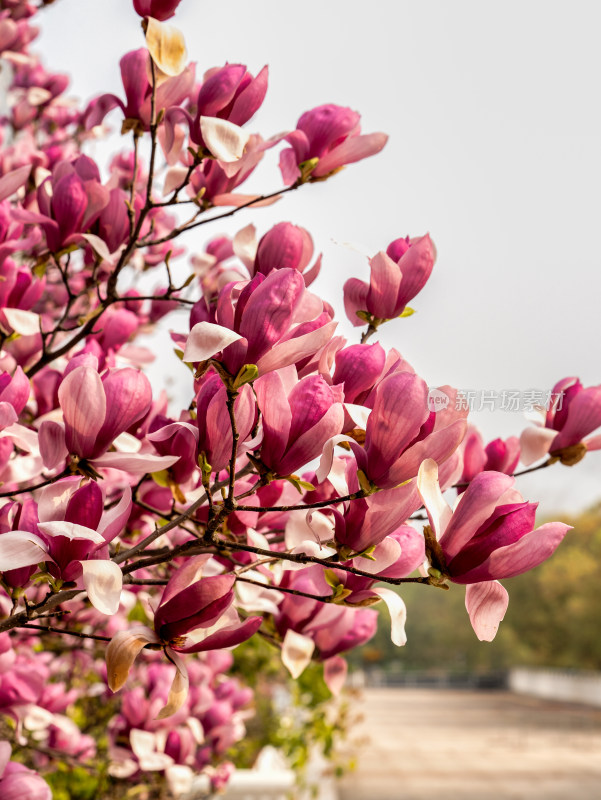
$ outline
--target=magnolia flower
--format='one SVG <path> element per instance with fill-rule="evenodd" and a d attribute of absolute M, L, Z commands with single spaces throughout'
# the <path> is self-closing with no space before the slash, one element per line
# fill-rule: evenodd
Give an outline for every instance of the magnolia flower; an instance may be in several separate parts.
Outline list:
<path fill-rule="evenodd" d="M 177 653 L 193 653 L 236 646 L 252 636 L 261 625 L 262 617 L 251 617 L 241 622 L 232 606 L 235 575 L 227 574 L 202 577 L 203 569 L 211 557 L 205 554 L 191 559 L 173 574 L 165 588 L 155 614 L 154 631 L 144 626 L 118 632 L 107 647 L 106 656 L 108 685 L 113 692 L 118 691 L 126 682 L 130 669 L 141 650 L 148 646 L 158 646 L 175 666 L 176 670 L 166 706 L 159 712 L 157 719 L 168 717 L 181 708 L 187 697 L 189 682 L 187 667 Z M 189 634 L 193 634 L 190 645 L 186 642 Z"/>
<path fill-rule="evenodd" d="M 380 252 L 370 260 L 371 275 L 369 284 L 356 278 L 350 278 L 344 285 L 344 300 L 346 313 L 353 325 L 358 326 L 365 324 L 365 316 L 360 316 L 358 312 L 367 313 L 376 320 L 392 319 L 403 314 L 409 301 L 419 293 L 429 278 L 435 261 L 435 248 L 428 234 L 415 239 L 399 239 L 390 244 L 386 253 Z"/>
<path fill-rule="evenodd" d="M 81 365 L 77 366 L 75 358 L 71 362 L 72 368 L 63 379 L 58 390 L 58 398 L 63 414 L 64 424 L 54 420 L 46 420 L 41 423 L 39 431 L 40 449 L 45 465 L 50 469 L 57 468 L 69 453 L 76 458 L 83 472 L 87 463 L 94 469 L 112 467 L 136 474 L 159 471 L 171 467 L 180 456 L 158 456 L 154 454 L 140 452 L 141 443 L 134 439 L 134 452 L 107 452 L 117 438 L 140 420 L 149 409 L 152 401 L 152 393 L 149 381 L 144 374 L 132 368 L 106 371 L 101 377 L 93 364 L 96 359 L 83 356 Z"/>
<path fill-rule="evenodd" d="M 431 527 L 425 529 L 427 555 L 430 565 L 430 575 L 435 580 L 448 580 L 466 585 L 466 605 L 474 631 L 480 640 L 492 641 L 507 608 L 508 594 L 497 579 L 514 577 L 537 566 L 551 556 L 570 527 L 560 522 L 548 523 L 534 530 L 534 521 L 537 504 L 524 502 L 518 492 L 513 490 L 514 478 L 497 472 L 489 471 L 478 474 L 460 497 L 454 510 L 449 507 L 442 495 L 438 480 L 438 466 L 432 459 L 426 459 L 419 468 L 418 488 L 428 515 Z"/>
<path fill-rule="evenodd" d="M 304 113 L 298 120 L 296 129 L 283 137 L 291 146 L 282 151 L 280 158 L 280 167 L 285 184 L 290 185 L 300 179 L 315 179 L 324 178 L 347 164 L 355 162 L 379 152 L 387 142 L 388 137 L 382 133 L 360 135 L 360 115 L 350 109 L 330 104 L 318 107 Z"/>
<path fill-rule="evenodd" d="M 601 434 L 594 436 L 588 436 L 601 426 L 601 385 L 585 388 L 577 378 L 569 377 L 559 381 L 554 387 L 550 396 L 555 399 L 550 408 L 546 410 L 539 408 L 535 427 L 526 428 L 520 438 L 522 463 L 528 466 L 548 454 L 565 464 L 571 466 L 583 458 L 587 451 L 601 449 Z"/>

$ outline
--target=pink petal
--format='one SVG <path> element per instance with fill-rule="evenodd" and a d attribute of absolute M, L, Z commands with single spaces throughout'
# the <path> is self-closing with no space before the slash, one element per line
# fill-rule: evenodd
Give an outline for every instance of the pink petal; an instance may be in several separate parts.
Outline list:
<path fill-rule="evenodd" d="M 260 375 L 273 370 L 282 368 L 314 354 L 331 339 L 337 326 L 338 322 L 331 322 L 300 336 L 289 339 L 276 345 L 258 360 L 257 365 Z"/>
<path fill-rule="evenodd" d="M 356 278 L 350 278 L 345 283 L 343 288 L 345 311 L 348 318 L 354 326 L 362 326 L 366 324 L 365 320 L 358 317 L 356 311 L 367 311 L 367 297 L 369 290 L 369 285 L 363 281 Z"/>
<path fill-rule="evenodd" d="M 601 426 L 601 385 L 584 389 L 571 401 L 568 409 L 567 420 L 563 428 L 551 446 L 552 451 L 579 443 L 587 435 Z"/>
<path fill-rule="evenodd" d="M 333 149 L 320 159 L 312 174 L 317 177 L 326 175 L 330 172 L 346 164 L 353 163 L 380 152 L 387 142 L 388 136 L 382 132 L 349 137 L 341 144 Z"/>
<path fill-rule="evenodd" d="M 50 420 L 45 420 L 40 426 L 38 433 L 40 453 L 45 467 L 51 470 L 57 467 L 64 462 L 69 453 L 65 441 L 65 428 L 63 424 Z"/>
<path fill-rule="evenodd" d="M 64 416 L 66 428 L 66 445 L 70 452 L 86 457 L 92 453 L 99 433 L 103 425 L 106 413 L 106 399 L 103 385 L 99 375 L 95 370 L 89 367 L 81 366 L 71 371 L 63 380 L 58 391 L 58 397 Z"/>
<path fill-rule="evenodd" d="M 476 533 L 481 525 L 492 515 L 502 496 L 514 483 L 513 477 L 491 471 L 482 473 L 476 476 L 460 499 L 451 519 L 440 541 L 448 561 L 455 557 L 463 547 Z"/>
<path fill-rule="evenodd" d="M 479 566 L 453 580 L 459 583 L 496 579 L 510 578 L 534 568 L 551 556 L 560 543 L 571 526 L 558 522 L 545 524 L 523 536 L 516 542 L 494 550 L 488 558 Z"/>
<path fill-rule="evenodd" d="M 132 427 L 150 408 L 152 401 L 152 390 L 147 377 L 141 371 L 131 368 L 125 368 L 106 372 L 102 379 L 103 387 L 106 398 L 106 409 L 105 418 L 94 447 L 94 456 L 99 455 L 111 445 L 118 435 Z"/>
<path fill-rule="evenodd" d="M 27 164 L 3 175 L 0 179 L 0 202 L 10 197 L 22 186 L 26 183 L 31 171 L 31 165 Z"/>
<path fill-rule="evenodd" d="M 263 424 L 264 436 L 262 448 L 269 452 L 269 460 L 275 463 L 280 459 L 284 452 L 288 441 L 292 415 L 283 381 L 281 375 L 275 371 L 265 375 L 257 380 L 254 385 L 258 404 L 263 414 Z"/>
<path fill-rule="evenodd" d="M 369 289 L 367 297 L 367 309 L 378 318 L 389 319 L 395 317 L 399 312 L 397 308 L 397 297 L 401 283 L 402 275 L 399 267 L 386 253 L 381 251 L 370 260 L 371 275 Z"/>
<path fill-rule="evenodd" d="M 508 593 L 501 584 L 496 581 L 487 581 L 467 585 L 465 602 L 472 626 L 477 636 L 480 641 L 492 641 L 495 637 L 500 623 L 505 615 L 509 600 Z"/>
<path fill-rule="evenodd" d="M 132 494 L 131 489 L 128 485 L 124 490 L 122 496 L 117 505 L 113 507 L 104 513 L 98 527 L 98 531 L 102 536 L 105 542 L 109 542 L 121 533 L 127 522 L 131 513 L 132 501 Z"/>

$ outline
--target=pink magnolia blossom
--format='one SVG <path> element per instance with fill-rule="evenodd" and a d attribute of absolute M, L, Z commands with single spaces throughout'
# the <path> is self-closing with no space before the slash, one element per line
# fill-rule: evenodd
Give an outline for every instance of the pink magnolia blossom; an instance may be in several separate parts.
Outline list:
<path fill-rule="evenodd" d="M 428 405 L 428 388 L 422 379 L 410 372 L 394 372 L 379 383 L 376 390 L 373 409 L 367 422 L 364 449 L 354 443 L 350 443 L 359 467 L 374 484 L 383 489 L 394 487 L 416 476 L 422 461 L 428 457 L 442 462 L 451 456 L 462 440 L 466 429 L 465 412 L 457 411 L 454 403 L 450 402 L 447 407 L 438 411 L 430 411 Z M 455 392 L 449 387 L 442 387 L 446 397 L 450 397 Z"/>
<path fill-rule="evenodd" d="M 142 48 L 128 53 L 120 60 L 121 74 L 126 97 L 125 103 L 116 95 L 106 94 L 91 101 L 85 115 L 85 125 L 88 130 L 102 123 L 107 114 L 116 107 L 120 108 L 124 116 L 123 129 L 135 129 L 141 132 L 149 129 L 150 124 L 152 87 L 149 78 L 149 54 L 147 48 Z M 167 79 L 160 83 L 156 91 L 156 108 L 161 109 L 168 109 L 172 106 L 178 106 L 191 92 L 194 82 L 194 68 L 191 64 L 179 75 Z"/>
<path fill-rule="evenodd" d="M 213 472 L 219 472 L 228 465 L 232 454 L 233 437 L 230 418 L 227 408 L 227 395 L 225 386 L 219 376 L 212 372 L 203 379 L 197 398 L 198 454 L 204 452 L 206 459 Z M 234 404 L 234 411 L 239 439 L 239 453 L 243 452 L 241 447 L 253 429 L 256 419 L 256 406 L 252 389 L 248 384 L 240 388 Z"/>
<path fill-rule="evenodd" d="M 480 472 L 490 470 L 512 475 L 520 459 L 520 443 L 518 437 L 509 437 L 505 440 L 498 438 L 492 441 L 485 447 L 482 437 L 476 428 L 470 425 L 460 448 L 463 461 L 463 469 L 460 482 L 469 482 Z"/>
<path fill-rule="evenodd" d="M 284 476 L 295 472 L 321 454 L 326 441 L 341 431 L 344 419 L 343 408 L 338 394 L 320 376 L 309 376 L 297 381 L 294 367 L 269 373 L 255 382 L 255 389 L 263 423 L 263 438 L 260 454 L 263 464 L 275 474 Z"/>
<path fill-rule="evenodd" d="M 262 237 L 259 243 L 252 268 L 255 275 L 258 271 L 266 276 L 274 269 L 289 268 L 298 270 L 304 277 L 306 286 L 310 285 L 318 276 L 321 265 L 321 255 L 319 255 L 314 264 L 308 269 L 314 250 L 313 241 L 308 231 L 289 222 L 283 222 L 276 225 Z"/>
<path fill-rule="evenodd" d="M 345 310 L 350 321 L 357 327 L 365 323 L 365 317 L 358 316 L 358 312 L 367 313 L 376 320 L 392 319 L 402 314 L 408 304 L 424 286 L 431 274 L 435 259 L 435 248 L 428 234 L 416 239 L 399 239 L 390 244 L 386 253 L 380 252 L 370 260 L 371 278 L 368 284 L 356 278 L 350 278 L 344 285 L 344 294 Z"/>
<path fill-rule="evenodd" d="M 71 163 L 64 161 L 56 165 L 51 176 L 40 185 L 37 191 L 37 201 L 39 212 L 22 209 L 14 211 L 15 218 L 26 223 L 39 224 L 44 231 L 48 248 L 54 252 L 58 252 L 67 245 L 83 241 L 81 234 L 85 233 L 95 221 L 109 201 L 109 192 L 100 182 L 100 173 L 95 163 L 88 156 L 81 156 Z"/>
<path fill-rule="evenodd" d="M 0 741 L 0 796 L 5 800 L 52 800 L 52 793 L 49 786 L 40 775 L 20 763 L 9 760 L 11 755 L 11 745 L 6 741 Z"/>
<path fill-rule="evenodd" d="M 137 370 L 130 368 L 106 371 L 101 378 L 92 363 L 95 359 L 86 358 L 87 362 L 78 367 L 75 361 L 71 362 L 73 367 L 64 378 L 58 390 L 58 397 L 63 414 L 64 425 L 51 420 L 41 422 L 39 433 L 42 456 L 48 468 L 55 468 L 69 453 L 80 461 L 88 462 L 95 468 L 111 467 L 124 469 L 131 472 L 151 472 L 167 468 L 176 462 L 178 456 L 159 456 L 138 452 L 106 452 L 118 436 L 124 433 L 143 417 L 150 407 L 152 399 L 151 387 L 145 375 Z"/>
<path fill-rule="evenodd" d="M 540 410 L 541 419 L 537 421 L 537 427 L 527 428 L 520 437 L 523 464 L 528 466 L 548 454 L 561 460 L 563 464 L 572 465 L 578 462 L 588 451 L 601 449 L 601 435 L 588 436 L 601 426 L 601 385 L 585 388 L 577 378 L 571 377 L 558 381 L 551 393 L 553 401 L 547 412 Z"/>
<path fill-rule="evenodd" d="M 208 330 L 205 323 L 196 323 L 188 338 L 184 360 L 191 362 L 202 361 L 222 351 L 220 360 L 233 376 L 246 364 L 255 364 L 260 374 L 291 365 L 313 355 L 330 340 L 336 326 L 321 300 L 307 291 L 302 276 L 294 269 L 274 270 L 266 277 L 259 273 L 252 280 L 245 283 L 229 284 L 220 291 L 214 319 L 218 326 L 211 328 L 211 348 L 208 347 Z"/>
<path fill-rule="evenodd" d="M 360 135 L 360 115 L 350 109 L 330 104 L 318 107 L 303 114 L 298 120 L 296 129 L 283 138 L 292 146 L 282 151 L 280 158 L 280 167 L 285 185 L 290 185 L 300 179 L 315 179 L 324 178 L 346 165 L 378 153 L 385 145 L 388 137 L 382 133 L 376 133 L 365 135 Z M 299 168 L 307 164 L 304 175 Z"/>
<path fill-rule="evenodd" d="M 516 576 L 537 566 L 551 556 L 570 527 L 560 522 L 547 523 L 534 530 L 536 505 L 525 502 L 513 487 L 514 479 L 506 475 L 490 471 L 477 474 L 460 498 L 454 510 L 449 507 L 441 494 L 436 463 L 427 458 L 421 466 L 418 478 L 418 488 L 429 517 L 433 538 L 426 539 L 428 558 L 435 576 L 468 586 L 466 602 L 474 630 L 480 639 L 492 640 L 507 608 L 507 593 L 496 580 Z"/>
<path fill-rule="evenodd" d="M 202 555 L 191 559 L 173 574 L 165 588 L 155 614 L 154 631 L 144 627 L 121 631 L 114 636 L 106 651 L 108 683 L 112 691 L 118 691 L 125 683 L 132 665 L 140 651 L 148 645 L 159 644 L 176 667 L 176 672 L 166 706 L 159 712 L 158 719 L 164 718 L 176 712 L 185 702 L 188 692 L 189 681 L 187 668 L 177 653 L 195 653 L 228 647 L 234 647 L 252 636 L 261 625 L 262 617 L 249 617 L 242 623 L 232 607 L 234 597 L 233 588 L 236 576 L 224 574 L 204 577 L 202 573 L 210 557 Z M 186 640 L 189 634 L 194 634 L 189 645 Z"/>

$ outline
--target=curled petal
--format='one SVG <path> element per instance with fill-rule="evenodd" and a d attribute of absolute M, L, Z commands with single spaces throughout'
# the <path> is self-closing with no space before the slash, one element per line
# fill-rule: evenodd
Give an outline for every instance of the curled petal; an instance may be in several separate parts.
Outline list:
<path fill-rule="evenodd" d="M 45 534 L 52 537 L 57 536 L 63 536 L 71 540 L 76 539 L 80 539 L 87 540 L 95 544 L 104 544 L 105 541 L 102 535 L 96 531 L 80 524 L 64 521 L 52 522 L 39 523 L 37 528 Z"/>
<path fill-rule="evenodd" d="M 397 593 L 390 589 L 382 588 L 377 588 L 372 591 L 379 596 L 387 605 L 391 620 L 391 641 L 397 646 L 402 646 L 406 644 L 407 639 L 405 631 L 405 626 L 407 614 L 406 608 L 402 599 Z"/>
<path fill-rule="evenodd" d="M 208 117 L 200 116 L 200 126 L 203 139 L 211 154 L 220 161 L 227 163 L 238 161 L 242 156 L 251 134 L 227 120 L 215 117 Z"/>
<path fill-rule="evenodd" d="M 113 637 L 106 650 L 107 679 L 110 690 L 116 692 L 125 684 L 131 667 L 141 650 L 148 644 L 156 644 L 160 641 L 157 635 L 147 627 L 139 627 L 128 630 L 120 631 Z"/>
<path fill-rule="evenodd" d="M 222 326 L 208 322 L 199 322 L 193 326 L 187 340 L 184 352 L 183 360 L 187 363 L 200 362 L 212 357 L 234 342 L 242 338 L 239 334 Z"/>
<path fill-rule="evenodd" d="M 159 712 L 156 719 L 163 719 L 172 715 L 181 708 L 187 698 L 189 686 L 189 679 L 187 669 L 182 659 L 171 649 L 167 648 L 165 652 L 170 661 L 176 666 L 176 673 L 169 692 L 167 703 Z"/>
<path fill-rule="evenodd" d="M 287 630 L 283 641 L 281 658 L 284 665 L 289 671 L 293 678 L 298 678 L 310 662 L 315 646 L 313 639 L 302 635 L 292 630 Z"/>
<path fill-rule="evenodd" d="M 2 176 L 0 179 L 0 202 L 6 199 L 16 192 L 19 188 L 25 184 L 31 172 L 31 165 L 27 164 Z"/>
<path fill-rule="evenodd" d="M 452 510 L 446 502 L 442 494 L 438 480 L 438 466 L 433 459 L 427 459 L 422 462 L 419 470 L 417 482 L 417 487 L 427 512 L 434 531 L 438 539 L 443 534 L 452 516 Z"/>
<path fill-rule="evenodd" d="M 122 571 L 115 562 L 108 560 L 90 560 L 81 562 L 83 573 L 83 583 L 91 603 L 100 612 L 107 615 L 116 614 L 119 608 L 122 586 Z"/>
<path fill-rule="evenodd" d="M 151 56 L 157 67 L 166 75 L 172 77 L 179 75 L 184 71 L 187 59 L 187 52 L 184 38 L 182 32 L 175 26 L 160 22 L 149 16 L 146 34 L 146 43 Z"/>
<path fill-rule="evenodd" d="M 508 593 L 502 585 L 496 581 L 487 581 L 467 585 L 465 602 L 472 626 L 477 636 L 480 641 L 492 641 L 497 633 L 498 627 L 505 615 L 509 599 Z"/>

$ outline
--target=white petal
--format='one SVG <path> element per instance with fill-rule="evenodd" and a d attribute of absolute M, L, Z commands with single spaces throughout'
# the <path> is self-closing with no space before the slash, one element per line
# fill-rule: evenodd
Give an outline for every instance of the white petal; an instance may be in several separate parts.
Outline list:
<path fill-rule="evenodd" d="M 82 539 L 90 541 L 96 544 L 103 544 L 105 540 L 100 533 L 85 526 L 70 522 L 62 521 L 57 522 L 47 522 L 38 524 L 38 528 L 45 534 L 49 536 L 64 536 L 71 540 L 76 539 Z"/>
<path fill-rule="evenodd" d="M 452 517 L 452 510 L 446 502 L 442 494 L 438 480 L 438 467 L 434 459 L 426 459 L 421 465 L 418 473 L 417 486 L 418 490 L 432 523 L 436 537 L 440 539 Z"/>
<path fill-rule="evenodd" d="M 350 442 L 354 441 L 352 438 L 343 434 L 339 434 L 332 437 L 325 442 L 316 475 L 316 479 L 318 483 L 322 483 L 329 475 L 332 469 L 334 458 L 334 448 L 342 442 Z"/>
<path fill-rule="evenodd" d="M 105 241 L 99 237 L 93 234 L 81 234 L 82 238 L 90 245 L 97 255 L 99 255 L 103 261 L 111 261 L 111 254 Z"/>
<path fill-rule="evenodd" d="M 407 639 L 405 631 L 405 625 L 407 614 L 406 608 L 402 599 L 397 593 L 390 589 L 382 588 L 377 588 L 372 590 L 376 594 L 386 603 L 391 619 L 391 641 L 397 646 L 402 646 L 406 644 Z"/>
<path fill-rule="evenodd" d="M 33 565 L 46 560 L 47 556 L 47 547 L 43 540 L 34 534 L 24 531 L 8 531 L 0 536 L 0 572 Z"/>
<path fill-rule="evenodd" d="M 289 671 L 293 678 L 298 678 L 310 662 L 315 646 L 313 639 L 299 634 L 292 630 L 288 630 L 284 638 L 281 656 L 283 664 Z"/>
<path fill-rule="evenodd" d="M 238 126 L 226 120 L 215 117 L 208 117 L 200 116 L 200 122 L 201 134 L 208 149 L 215 158 L 226 163 L 231 163 L 239 160 L 242 156 L 246 145 L 250 137 L 249 133 Z"/>
<path fill-rule="evenodd" d="M 166 652 L 176 668 L 176 673 L 169 692 L 167 704 L 161 710 L 155 719 L 163 719 L 172 715 L 182 707 L 186 700 L 188 694 L 189 684 L 188 672 L 184 662 L 173 650 L 167 648 Z"/>
<path fill-rule="evenodd" d="M 122 572 L 117 564 L 109 560 L 90 560 L 81 562 L 83 571 L 83 583 L 92 605 L 103 614 L 110 615 L 117 613 L 120 603 L 121 590 L 123 585 Z"/>
<path fill-rule="evenodd" d="M 235 255 L 250 269 L 254 263 L 257 251 L 258 244 L 255 225 L 249 224 L 235 234 L 232 244 Z"/>
<path fill-rule="evenodd" d="M 205 322 L 200 322 L 194 325 L 187 340 L 183 358 L 184 362 L 190 363 L 203 361 L 213 356 L 234 342 L 242 338 L 239 334 L 224 327 L 213 323 Z"/>
<path fill-rule="evenodd" d="M 24 336 L 35 335 L 40 333 L 40 316 L 33 312 L 21 309 L 13 308 L 4 308 L 3 311 L 7 321 L 11 328 L 17 333 Z"/>
<path fill-rule="evenodd" d="M 164 469 L 167 469 L 179 460 L 179 456 L 158 456 L 150 454 L 134 454 L 114 452 L 108 452 L 90 461 L 95 468 L 113 468 L 123 470 L 135 475 L 138 474 L 158 472 Z"/>
<path fill-rule="evenodd" d="M 362 430 L 366 429 L 367 422 L 372 410 L 361 405 L 349 403 L 345 403 L 344 407 L 354 423 Z"/>
<path fill-rule="evenodd" d="M 141 769 L 145 771 L 152 771 L 163 770 L 169 767 L 173 764 L 173 759 L 164 753 L 156 752 L 157 738 L 157 734 L 152 732 L 133 728 L 130 732 L 130 740 L 131 748 L 138 760 Z"/>

